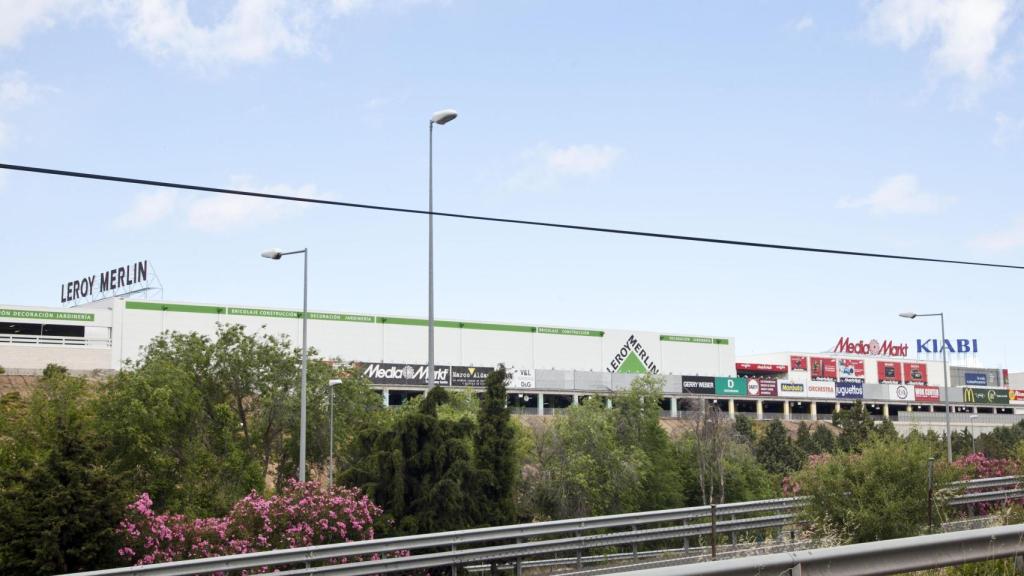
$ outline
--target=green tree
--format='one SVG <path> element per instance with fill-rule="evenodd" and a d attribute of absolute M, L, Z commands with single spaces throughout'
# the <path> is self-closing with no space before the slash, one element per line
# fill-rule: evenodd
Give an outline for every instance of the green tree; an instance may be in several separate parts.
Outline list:
<path fill-rule="evenodd" d="M 739 437 L 747 441 L 750 445 L 754 445 L 757 439 L 752 420 L 748 417 L 741 414 L 736 416 L 735 423 L 735 430 Z M 801 423 L 801 426 L 807 428 L 805 424 Z"/>
<path fill-rule="evenodd" d="M 804 468 L 795 477 L 801 494 L 811 497 L 805 515 L 820 526 L 845 535 L 855 543 L 911 536 L 920 533 L 927 520 L 927 459 L 941 455 L 932 444 L 920 438 L 890 441 L 876 438 L 862 445 L 860 453 L 840 452 L 813 466 Z M 935 469 L 937 482 L 940 486 L 952 478 L 952 471 L 937 460 Z"/>
<path fill-rule="evenodd" d="M 107 440 L 103 456 L 117 471 L 127 473 L 136 489 L 150 492 L 156 507 L 198 516 L 223 514 L 236 501 L 253 489 L 264 490 L 267 477 L 279 485 L 296 474 L 299 443 L 300 351 L 292 347 L 288 340 L 260 333 L 246 333 L 241 325 L 220 326 L 214 339 L 192 333 L 164 333 L 146 345 L 139 361 L 127 363 L 121 372 L 114 376 L 97 402 L 101 430 Z M 337 372 L 310 349 L 307 392 L 307 430 L 327 432 L 327 382 Z M 328 449 L 326 433 L 309 433 L 307 445 L 307 463 L 311 468 L 325 463 Z"/>
<path fill-rule="evenodd" d="M 874 434 L 881 439 L 885 441 L 894 441 L 899 439 L 899 435 L 892 421 L 888 418 L 884 418 L 881 422 L 874 430 Z"/>
<path fill-rule="evenodd" d="M 813 434 L 813 440 L 817 450 L 817 453 L 822 454 L 831 453 L 835 451 L 836 447 L 836 437 L 829 428 L 828 426 L 819 423 L 815 428 Z"/>
<path fill-rule="evenodd" d="M 805 422 L 801 421 L 798 427 L 797 432 L 796 446 L 806 455 L 817 454 L 821 452 L 821 450 L 816 443 L 810 427 Z"/>
<path fill-rule="evenodd" d="M 848 410 L 838 412 L 833 417 L 833 424 L 839 428 L 840 432 L 837 443 L 840 450 L 847 451 L 857 451 L 869 440 L 874 429 L 874 422 L 862 403 L 858 401 Z"/>
<path fill-rule="evenodd" d="M 484 524 L 479 499 L 479 476 L 473 466 L 473 447 L 475 424 L 470 417 L 449 420 L 438 417 L 438 409 L 450 400 L 448 392 L 440 387 L 433 387 L 422 401 L 402 410 L 387 426 L 379 426 L 360 435 L 355 447 L 354 466 L 344 472 L 345 480 L 362 487 L 373 500 L 385 510 L 384 520 L 394 522 L 392 530 L 399 535 L 460 529 Z"/>
<path fill-rule="evenodd" d="M 92 432 L 94 418 L 87 406 L 88 389 L 84 380 L 67 376 L 67 371 L 49 369 L 17 419 L 9 423 L 3 434 L 22 447 L 17 453 L 9 452 L 0 469 L 0 554 L 0 572 L 7 574 L 52 574 L 109 567 L 117 563 L 115 529 L 128 494 L 117 477 L 104 467 L 96 453 L 97 440 Z"/>
<path fill-rule="evenodd" d="M 769 424 L 764 435 L 758 440 L 755 451 L 758 462 L 769 472 L 775 474 L 786 474 L 795 470 L 799 469 L 803 459 L 803 455 L 800 450 L 789 437 L 784 425 L 780 420 L 772 420 Z"/>
<path fill-rule="evenodd" d="M 491 524 L 496 525 L 512 523 L 515 517 L 515 485 L 520 465 L 516 448 L 515 429 L 510 421 L 510 415 L 506 405 L 505 371 L 504 366 L 488 375 L 485 384 L 485 391 L 480 407 L 475 444 L 476 469 L 480 475 L 480 487 L 482 492 L 479 496 L 483 517 Z"/>

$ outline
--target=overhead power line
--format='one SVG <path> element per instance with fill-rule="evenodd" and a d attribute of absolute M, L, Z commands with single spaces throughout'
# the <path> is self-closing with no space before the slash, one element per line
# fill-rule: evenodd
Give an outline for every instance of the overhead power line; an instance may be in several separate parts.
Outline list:
<path fill-rule="evenodd" d="M 434 211 L 435 216 L 448 218 L 571 230 L 714 244 L 824 254 L 983 267 L 1007 269 L 1024 270 L 1024 265 L 972 261 L 883 253 L 844 250 L 694 236 L 553 222 Z M 429 215 L 431 211 L 418 209 L 276 194 L 136 178 L 0 163 L 0 169 L 93 180 L 197 191 L 238 196 L 279 200 L 406 214 Z"/>

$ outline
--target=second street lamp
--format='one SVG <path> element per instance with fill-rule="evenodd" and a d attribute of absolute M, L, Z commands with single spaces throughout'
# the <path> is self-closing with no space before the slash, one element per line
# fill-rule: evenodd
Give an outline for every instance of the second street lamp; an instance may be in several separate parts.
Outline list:
<path fill-rule="evenodd" d="M 433 129 L 435 124 L 443 126 L 457 117 L 457 111 L 450 109 L 446 109 L 434 113 L 430 119 L 429 128 L 428 175 L 428 354 L 427 387 L 429 391 L 435 385 L 434 372 L 434 301 L 433 260 Z"/>
<path fill-rule="evenodd" d="M 899 314 L 902 318 L 914 319 L 920 317 L 938 316 L 940 318 L 941 336 L 940 345 L 942 349 L 943 369 L 945 418 L 947 453 L 947 462 L 952 463 L 951 417 L 950 408 L 948 378 L 948 371 L 946 351 L 946 344 L 944 325 L 944 313 L 939 313 L 919 314 L 911 312 L 905 312 Z"/>
<path fill-rule="evenodd" d="M 284 252 L 278 249 L 269 250 L 262 252 L 261 256 L 273 260 L 279 260 L 284 256 L 303 253 L 303 300 L 302 323 L 302 338 L 300 412 L 300 439 L 298 480 L 304 483 L 306 475 L 306 413 L 307 365 L 307 324 L 308 268 L 308 249 L 304 249 Z"/>
<path fill-rule="evenodd" d="M 328 381 L 329 389 L 329 458 L 328 481 L 328 488 L 333 488 L 334 460 L 333 450 L 334 446 L 334 387 L 342 382 L 340 379 L 332 379 Z"/>

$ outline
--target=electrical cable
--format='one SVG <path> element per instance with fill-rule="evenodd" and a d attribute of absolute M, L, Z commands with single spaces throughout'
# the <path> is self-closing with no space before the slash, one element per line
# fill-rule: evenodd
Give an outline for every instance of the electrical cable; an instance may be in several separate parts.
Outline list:
<path fill-rule="evenodd" d="M 1024 270 L 1024 265 L 1019 265 L 870 252 L 844 250 L 726 239 L 584 225 L 435 211 L 434 216 L 458 219 L 602 233 L 631 236 L 778 250 L 908 261 L 1007 269 Z M 257 192 L 145 179 L 0 163 L 0 169 L 76 178 L 232 195 L 362 209 L 406 214 L 429 215 L 431 211 L 399 207 Z"/>

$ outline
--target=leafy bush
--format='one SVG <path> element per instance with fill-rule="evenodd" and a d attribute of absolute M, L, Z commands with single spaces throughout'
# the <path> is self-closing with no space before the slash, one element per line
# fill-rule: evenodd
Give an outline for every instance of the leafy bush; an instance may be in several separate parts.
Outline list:
<path fill-rule="evenodd" d="M 861 453 L 837 453 L 825 458 L 812 459 L 806 467 L 787 481 L 788 492 L 810 496 L 810 502 L 804 513 L 818 525 L 844 533 L 851 541 L 864 542 L 917 535 L 927 520 L 927 492 L 928 458 L 939 456 L 933 445 L 920 438 L 890 441 L 877 438 L 861 446 Z M 955 477 L 954 471 L 937 460 L 935 464 L 936 485 L 941 485 Z"/>

